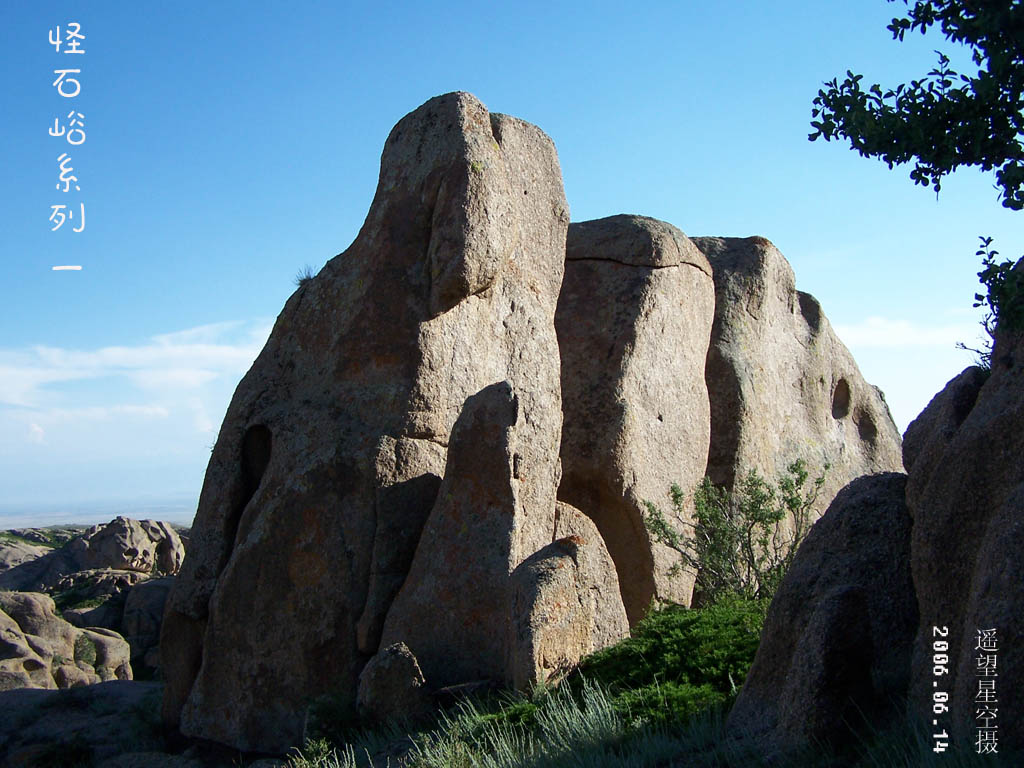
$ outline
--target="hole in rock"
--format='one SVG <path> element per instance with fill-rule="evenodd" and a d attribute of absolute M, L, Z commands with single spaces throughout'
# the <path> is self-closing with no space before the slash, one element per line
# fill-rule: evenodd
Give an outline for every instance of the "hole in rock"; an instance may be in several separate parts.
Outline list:
<path fill-rule="evenodd" d="M 833 393 L 832 404 L 832 414 L 834 418 L 839 419 L 848 415 L 850 410 L 850 389 L 846 379 L 840 379 L 837 384 Z"/>
<path fill-rule="evenodd" d="M 877 436 L 877 426 L 871 414 L 865 410 L 859 409 L 855 417 L 859 435 L 862 440 L 869 442 L 873 442 Z"/>

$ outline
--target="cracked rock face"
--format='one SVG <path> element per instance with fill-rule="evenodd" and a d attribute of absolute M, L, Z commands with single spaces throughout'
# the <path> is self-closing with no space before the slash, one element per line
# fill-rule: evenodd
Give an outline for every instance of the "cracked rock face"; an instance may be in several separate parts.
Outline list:
<path fill-rule="evenodd" d="M 489 111 L 470 94 L 453 93 L 430 100 L 396 124 L 384 147 L 378 189 L 365 222 L 354 243 L 288 300 L 264 349 L 235 392 L 208 467 L 187 558 L 169 600 L 160 638 L 165 677 L 164 718 L 187 734 L 254 751 L 282 752 L 301 741 L 306 702 L 326 692 L 355 696 L 359 672 L 378 647 L 385 617 L 409 569 L 445 467 L 449 435 L 466 398 L 499 381 L 514 388 L 521 416 L 515 492 L 525 513 L 513 543 L 515 563 L 549 541 L 559 474 L 560 386 L 553 316 L 562 274 L 568 215 L 555 148 L 536 126 Z"/>
<path fill-rule="evenodd" d="M 555 320 L 560 344 L 564 419 L 561 450 L 563 478 L 558 497 L 594 520 L 615 563 L 624 603 L 631 624 L 641 619 L 654 597 L 688 603 L 692 589 L 692 575 L 670 578 L 667 571 L 678 560 L 674 552 L 652 540 L 643 524 L 644 500 L 655 502 L 669 515 L 668 491 L 673 482 L 691 490 L 704 475 L 711 427 L 704 367 L 714 313 L 714 285 L 708 260 L 678 228 L 648 217 L 622 215 L 570 225 L 567 243 L 566 270 Z"/>

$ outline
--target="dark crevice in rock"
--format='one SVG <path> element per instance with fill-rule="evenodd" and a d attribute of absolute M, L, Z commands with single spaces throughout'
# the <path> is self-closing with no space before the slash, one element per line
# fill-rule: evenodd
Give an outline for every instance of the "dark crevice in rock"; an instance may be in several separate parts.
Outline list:
<path fill-rule="evenodd" d="M 741 412 L 743 397 L 737 372 L 731 361 L 725 358 L 719 348 L 713 342 L 708 349 L 705 367 L 705 380 L 708 390 L 710 409 L 710 436 L 707 466 L 705 474 L 714 484 L 731 488 L 735 482 L 736 458 L 739 448 L 742 424 L 735 416 Z M 716 328 L 712 333 L 712 339 L 717 338 L 720 334 Z"/>
<path fill-rule="evenodd" d="M 229 560 L 236 544 L 236 538 L 243 512 L 258 489 L 264 473 L 269 463 L 272 445 L 272 436 L 270 431 L 265 425 L 254 425 L 248 428 L 242 440 L 241 449 L 241 490 L 240 499 L 225 522 L 225 536 L 224 541 L 228 543 L 220 569 L 222 570 Z"/>

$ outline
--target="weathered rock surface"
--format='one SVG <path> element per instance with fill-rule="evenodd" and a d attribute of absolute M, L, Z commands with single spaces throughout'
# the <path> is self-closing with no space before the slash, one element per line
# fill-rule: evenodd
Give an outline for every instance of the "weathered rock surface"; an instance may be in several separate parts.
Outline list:
<path fill-rule="evenodd" d="M 65 688 L 115 679 L 132 680 L 128 644 L 116 633 L 102 628 L 82 629 L 73 626 L 56 615 L 53 600 L 45 594 L 22 592 L 0 592 L 0 691 L 23 687 L 40 688 Z"/>
<path fill-rule="evenodd" d="M 672 482 L 691 490 L 704 475 L 711 429 L 708 394 L 704 370 L 714 311 L 715 289 L 708 260 L 680 230 L 670 224 L 646 217 L 623 215 L 569 225 L 565 273 L 555 321 L 560 345 L 564 420 L 561 449 L 563 476 L 558 498 L 582 510 L 595 521 L 616 565 L 623 601 L 631 621 L 639 621 L 654 597 L 688 603 L 692 589 L 692 575 L 669 578 L 668 572 L 678 555 L 652 540 L 644 525 L 645 500 L 656 502 L 668 511 L 667 495 Z"/>
<path fill-rule="evenodd" d="M 512 592 L 509 649 L 510 667 L 506 677 L 516 689 L 525 690 L 569 670 L 584 656 L 614 643 L 628 635 L 629 625 L 621 598 L 614 565 L 596 526 L 585 514 L 566 504 L 558 503 L 554 540 L 517 566 L 511 577 Z"/>
<path fill-rule="evenodd" d="M 174 576 L 145 581 L 135 586 L 127 593 L 118 630 L 130 645 L 133 670 L 137 673 L 144 672 L 148 677 L 156 674 L 159 669 L 159 647 L 160 629 L 167 600 L 174 583 Z"/>
<path fill-rule="evenodd" d="M 707 473 L 715 483 L 730 487 L 752 468 L 771 480 L 784 473 L 791 462 L 802 457 L 814 478 L 826 463 L 831 464 L 814 510 L 820 515 L 841 488 L 860 475 L 903 470 L 900 437 L 880 391 L 865 382 L 850 353 L 834 333 L 816 298 L 796 290 L 793 270 L 779 251 L 763 237 L 737 238 L 696 237 L 692 239 L 712 264 L 715 286 L 715 316 L 705 374 L 711 401 L 711 434 Z"/>
<path fill-rule="evenodd" d="M 809 532 L 770 607 L 755 660 L 727 721 L 729 735 L 753 740 L 765 754 L 780 754 L 820 742 L 841 743 L 851 735 L 846 723 L 863 724 L 866 718 L 877 728 L 902 705 L 910 678 L 910 660 L 918 619 L 909 564 L 911 521 L 903 499 L 907 476 L 897 472 L 861 477 L 842 490 Z"/>
<path fill-rule="evenodd" d="M 160 684 L 118 680 L 67 690 L 0 690 L 0 755 L 4 765 L 13 768 L 55 765 L 173 766 L 199 768 L 201 764 L 189 764 L 167 755 L 156 756 L 165 747 L 159 729 L 159 704 L 161 692 Z M 131 752 L 149 752 L 150 762 L 122 762 L 109 764 L 103 761 Z"/>
<path fill-rule="evenodd" d="M 954 430 L 958 410 L 948 404 L 970 399 L 961 392 L 972 389 L 978 375 L 969 370 L 949 383 L 917 421 L 930 426 L 908 476 L 907 499 L 913 522 L 911 562 L 921 621 L 915 648 L 910 704 L 923 717 L 929 718 L 933 680 L 932 661 L 933 626 L 948 627 L 950 675 L 941 681 L 950 694 L 950 717 L 953 738 L 974 740 L 978 725 L 979 657 L 986 658 L 994 653 L 979 647 L 979 630 L 996 629 L 997 680 L 1000 751 L 1024 750 L 1024 720 L 1011 714 L 1024 711 L 1024 652 L 1018 640 L 1024 636 L 1024 609 L 1021 585 L 1024 581 L 1020 555 L 1024 547 L 1024 384 L 1024 334 L 997 333 L 990 375 L 981 387 L 972 407 Z"/>
<path fill-rule="evenodd" d="M 23 540 L 0 538 L 0 574 L 19 565 L 36 559 L 50 552 L 50 547 L 37 544 L 33 544 Z"/>
<path fill-rule="evenodd" d="M 63 526 L 54 526 L 43 528 L 25 528 L 9 529 L 7 533 L 33 543 L 43 545 L 50 548 L 59 547 L 76 537 L 82 535 L 90 526 L 70 525 Z"/>
<path fill-rule="evenodd" d="M 184 548 L 175 530 L 167 523 L 148 520 L 139 521 L 119 517 L 109 523 L 91 527 L 80 536 L 69 540 L 65 545 L 38 558 L 0 573 L 0 589 L 27 591 L 50 591 L 56 589 L 63 578 L 83 571 L 104 571 L 109 570 L 127 572 L 146 578 L 155 573 L 172 574 L 177 572 L 184 557 Z"/>
<path fill-rule="evenodd" d="M 379 722 L 400 719 L 414 721 L 431 712 L 433 701 L 416 658 L 404 643 L 397 643 L 382 648 L 367 664 L 360 675 L 357 699 L 357 705 L 360 716 L 370 721 Z"/>
<path fill-rule="evenodd" d="M 514 118 L 490 114 L 476 98 L 460 92 L 432 99 L 397 124 L 384 147 L 378 190 L 364 225 L 352 246 L 296 292 L 285 306 L 262 353 L 237 388 L 210 460 L 185 565 L 168 603 L 160 641 L 166 679 L 165 718 L 185 733 L 246 749 L 284 751 L 301 739 L 305 701 L 327 691 L 344 691 L 354 703 L 358 673 L 380 644 L 381 627 L 416 550 L 445 465 L 449 434 L 467 398 L 495 382 L 510 381 L 518 404 L 515 495 L 521 509 L 509 569 L 549 540 L 557 485 L 560 424 L 558 353 L 552 320 L 562 273 L 568 215 L 554 145 L 539 129 Z M 447 563 L 416 571 L 442 580 Z M 426 670 L 431 657 L 413 649 Z M 466 599 L 452 597 L 445 605 L 465 604 Z"/>
<path fill-rule="evenodd" d="M 159 670 L 159 644 L 160 630 L 167 597 L 174 583 L 174 576 L 157 579 L 146 579 L 134 572 L 103 571 L 74 574 L 66 579 L 80 579 L 89 574 L 111 575 L 112 580 L 86 581 L 84 585 L 90 588 L 82 596 L 87 597 L 110 595 L 99 606 L 65 609 L 62 613 L 65 620 L 77 627 L 90 628 L 100 627 L 112 630 L 123 636 L 131 648 L 131 663 L 135 677 L 150 678 Z M 123 576 L 130 577 L 121 582 Z M 109 593 L 103 590 L 110 587 Z"/>

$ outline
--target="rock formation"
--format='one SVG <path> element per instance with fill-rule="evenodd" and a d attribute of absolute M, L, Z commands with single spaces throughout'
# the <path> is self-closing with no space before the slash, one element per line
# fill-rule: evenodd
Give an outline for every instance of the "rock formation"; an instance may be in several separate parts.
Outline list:
<path fill-rule="evenodd" d="M 911 563 L 920 615 L 909 700 L 913 710 L 930 719 L 934 677 L 932 659 L 933 627 L 948 627 L 949 675 L 940 682 L 950 694 L 949 721 L 953 738 L 973 740 L 976 736 L 979 682 L 983 676 L 978 659 L 994 656 L 998 667 L 996 681 L 998 720 L 998 739 L 1002 750 L 1024 750 L 1024 720 L 1012 714 L 1024 711 L 1024 652 L 1018 640 L 1024 636 L 1024 609 L 1021 588 L 1024 578 L 1020 555 L 1024 547 L 1024 374 L 1024 333 L 996 333 L 991 372 L 979 390 L 977 373 L 969 369 L 948 384 L 907 431 L 927 431 L 910 470 L 906 496 L 913 523 L 911 542 Z M 979 630 L 996 629 L 994 651 L 981 647 Z"/>
<path fill-rule="evenodd" d="M 100 628 L 84 629 L 74 627 L 56 615 L 53 601 L 48 595 L 26 592 L 0 592 L 0 690 L 26 687 L 33 688 L 66 688 L 109 680 L 132 680 L 128 645 L 117 633 Z"/>
<path fill-rule="evenodd" d="M 843 718 L 854 708 L 876 726 L 883 713 L 904 709 L 935 733 L 946 731 L 962 751 L 992 733 L 999 754 L 1024 752 L 1024 721 L 1012 715 L 1024 706 L 1024 655 L 1016 642 L 1024 633 L 1021 552 L 1024 547 L 1024 339 L 1024 333 L 997 332 L 990 375 L 972 366 L 950 381 L 907 430 L 906 459 L 909 476 L 894 474 L 859 478 L 841 492 L 802 546 L 770 609 L 757 657 L 728 721 L 736 737 L 754 739 L 763 750 L 778 752 L 811 744 L 816 737 L 840 741 L 863 717 Z M 934 694 L 948 695 L 948 712 L 933 711 Z"/>
<path fill-rule="evenodd" d="M 622 636 L 656 596 L 688 602 L 693 580 L 668 578 L 675 554 L 651 541 L 643 524 L 644 500 L 665 504 L 670 483 L 693 487 L 707 471 L 726 485 L 750 466 L 772 476 L 796 458 L 834 465 L 825 497 L 857 474 L 900 467 L 899 440 L 880 395 L 865 384 L 812 297 L 797 293 L 786 261 L 763 239 L 692 241 L 670 224 L 632 215 L 573 225 L 566 248 L 568 216 L 554 145 L 538 128 L 513 118 L 491 113 L 468 93 L 434 98 L 398 122 L 384 146 L 378 189 L 357 239 L 289 298 L 263 351 L 235 391 L 210 460 L 186 559 L 167 603 L 161 633 L 165 723 L 186 735 L 249 750 L 283 752 L 301 740 L 308 702 L 326 694 L 353 708 L 364 671 L 363 710 L 379 713 L 379 691 L 442 689 L 482 680 L 527 687 Z"/>
<path fill-rule="evenodd" d="M 715 285 L 715 317 L 705 375 L 711 399 L 711 433 L 707 474 L 716 483 L 732 487 L 736 480 L 752 468 L 771 480 L 784 473 L 790 462 L 803 458 L 814 478 L 827 462 L 831 466 L 814 511 L 820 516 L 841 487 L 863 474 L 902 470 L 901 439 L 880 391 L 865 382 L 849 352 L 835 335 L 816 298 L 796 290 L 792 269 L 780 252 L 763 237 L 737 238 L 693 238 L 712 266 Z"/>
<path fill-rule="evenodd" d="M 170 575 L 177 572 L 184 558 L 184 548 L 176 531 L 168 523 L 149 520 L 138 521 L 122 517 L 118 517 L 109 523 L 91 527 L 82 534 L 71 539 L 60 548 L 0 573 L 0 589 L 28 591 L 54 591 L 62 579 L 86 571 L 115 571 L 133 583 L 156 573 Z M 64 588 L 75 586 L 69 583 Z"/>
<path fill-rule="evenodd" d="M 249 749 L 285 751 L 301 738 L 305 702 L 322 692 L 339 691 L 354 702 L 358 674 L 380 643 L 381 629 L 416 551 L 425 522 L 446 505 L 444 496 L 435 504 L 452 427 L 466 400 L 493 383 L 507 381 L 517 404 L 515 455 L 510 455 L 520 526 L 508 546 L 509 568 L 550 540 L 559 470 L 560 411 L 558 354 L 552 319 L 561 278 L 568 216 L 554 144 L 538 129 L 514 118 L 489 113 L 473 96 L 460 93 L 434 98 L 399 122 L 384 145 L 378 191 L 356 241 L 292 296 L 280 316 L 268 342 L 232 399 L 208 468 L 187 558 L 165 615 L 161 644 L 166 677 L 165 717 L 185 733 Z M 448 575 L 455 564 L 437 563 L 431 577 Z M 485 478 L 459 478 L 463 493 Z"/>
<path fill-rule="evenodd" d="M 876 729 L 901 708 L 907 690 L 912 646 L 917 626 L 917 610 L 909 566 L 911 521 L 902 497 L 907 478 L 899 472 L 861 477 L 842 490 L 808 534 L 770 607 L 756 657 L 729 717 L 727 731 L 753 739 L 763 752 L 773 754 L 849 736 L 847 724 L 860 725 L 867 719 Z"/>
<path fill-rule="evenodd" d="M 510 575 L 527 552 L 550 541 L 554 527 L 554 498 L 545 507 L 533 508 L 520 496 L 523 480 L 529 480 L 530 464 L 523 462 L 525 415 L 518 398 L 506 381 L 489 386 L 469 399 L 452 431 L 445 473 L 437 501 L 426 524 L 404 586 L 394 600 L 384 625 L 382 645 L 404 642 L 412 651 L 433 688 L 479 679 L 503 679 L 506 670 L 508 608 L 510 600 Z M 543 538 L 523 547 L 523 534 L 539 523 L 544 526 Z M 457 594 L 468 599 L 452 599 Z"/>
<path fill-rule="evenodd" d="M 664 506 L 673 481 L 690 490 L 704 477 L 710 431 L 708 392 L 703 373 L 714 311 L 714 286 L 708 261 L 681 231 L 669 224 L 649 218 L 623 215 L 569 225 L 565 273 L 556 316 L 561 358 L 564 421 L 561 451 L 563 475 L 558 498 L 584 511 L 596 523 L 616 565 L 624 603 L 631 622 L 641 619 L 655 597 L 689 603 L 693 575 L 672 579 L 666 574 L 678 556 L 651 539 L 643 523 L 646 499 Z"/>
<path fill-rule="evenodd" d="M 8 539 L 0 538 L 0 574 L 22 564 L 36 559 L 50 552 L 49 547 L 17 539 Z"/>
<path fill-rule="evenodd" d="M 0 753 L 4 765 L 12 768 L 46 766 L 90 765 L 99 768 L 203 768 L 206 763 L 188 760 L 181 756 L 162 754 L 165 744 L 153 713 L 159 708 L 160 683 L 115 680 L 66 690 L 46 690 L 32 689 L 0 690 Z"/>

